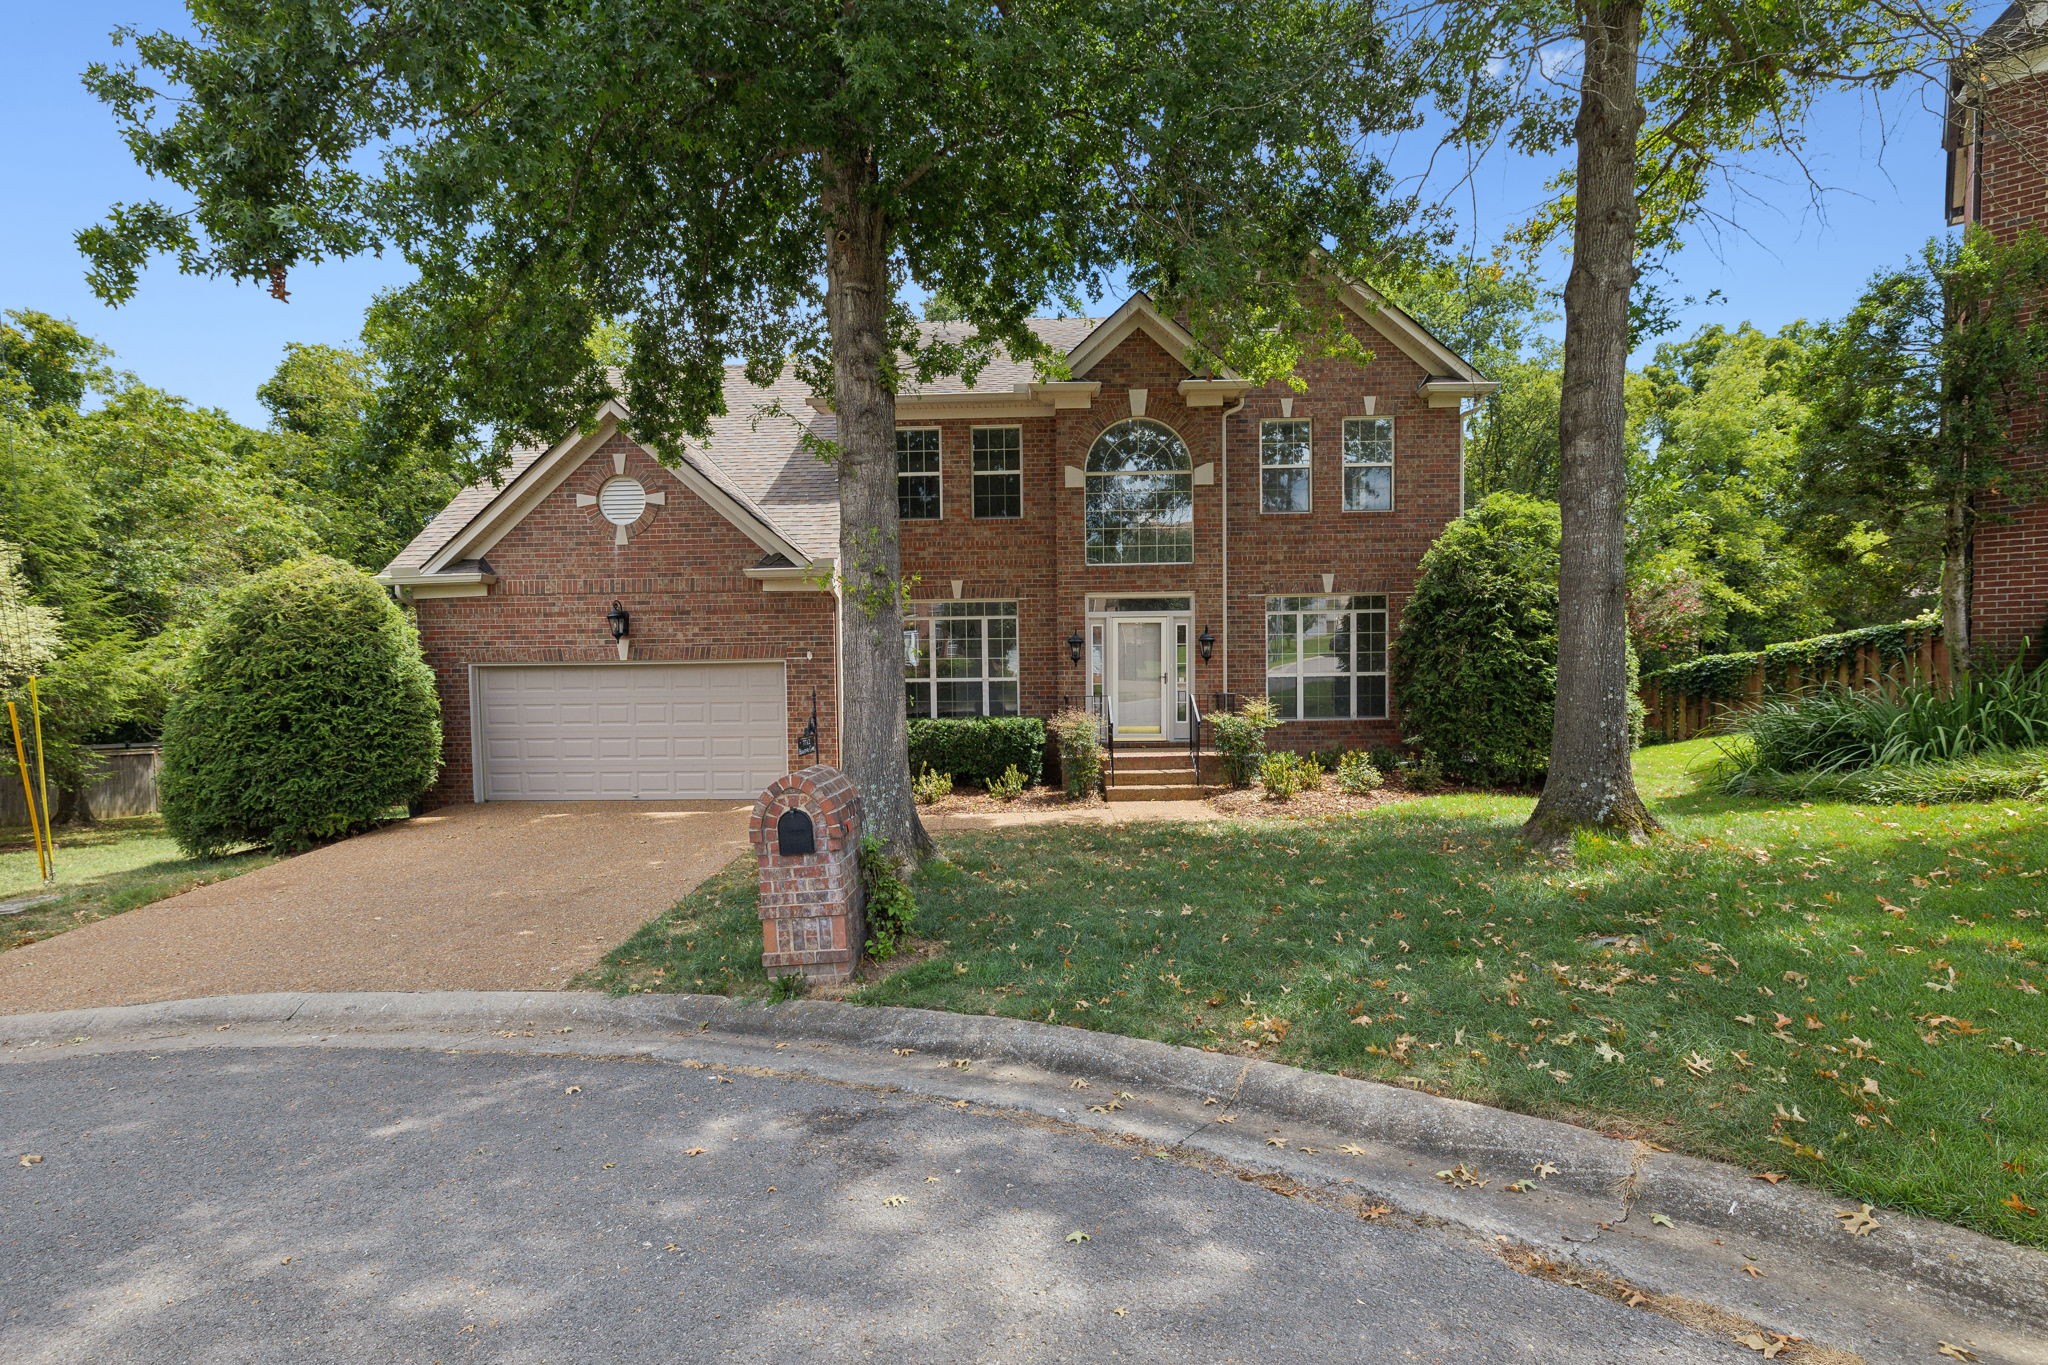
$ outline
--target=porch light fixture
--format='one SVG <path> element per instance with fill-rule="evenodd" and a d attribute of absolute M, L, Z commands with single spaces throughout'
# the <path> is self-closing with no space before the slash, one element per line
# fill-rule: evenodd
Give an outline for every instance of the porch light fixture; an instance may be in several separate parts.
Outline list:
<path fill-rule="evenodd" d="M 1206 624 L 1197 639 L 1199 649 L 1200 659 L 1204 662 L 1210 661 L 1216 638 Z"/>
<path fill-rule="evenodd" d="M 616 641 L 623 641 L 630 633 L 630 614 L 622 608 L 620 601 L 615 600 L 606 616 L 612 638 Z"/>
<path fill-rule="evenodd" d="M 1078 665 L 1081 661 L 1085 642 L 1081 634 L 1077 631 L 1069 635 L 1066 641 L 1071 663 Z"/>

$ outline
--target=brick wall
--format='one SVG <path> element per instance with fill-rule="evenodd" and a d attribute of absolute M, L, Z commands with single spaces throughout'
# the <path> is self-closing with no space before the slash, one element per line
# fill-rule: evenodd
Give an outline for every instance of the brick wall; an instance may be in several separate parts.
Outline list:
<path fill-rule="evenodd" d="M 2032 641 L 2037 657 L 2048 638 L 2048 498 L 2017 507 L 1992 496 L 1979 507 L 1984 518 L 1973 545 L 1972 635 L 1975 643 L 2003 655 L 2017 650 L 2023 638 Z M 1997 88 L 1989 97 L 1980 154 L 1979 223 L 2007 241 L 2029 226 L 2048 232 L 2048 75 L 2034 75 Z M 2036 476 L 2048 472 L 2048 452 L 2041 443 L 2042 414 L 2028 411 L 2018 422 L 2016 434 L 2032 446 L 2013 462 Z"/>
<path fill-rule="evenodd" d="M 472 800 L 469 667 L 474 664 L 618 661 L 605 617 L 615 598 L 631 613 L 631 658 L 640 661 L 783 660 L 787 672 L 791 763 L 797 735 L 809 719 L 812 688 L 817 692 L 821 762 L 837 762 L 835 617 L 829 593 L 768 593 L 742 572 L 765 552 L 630 440 L 614 436 L 484 555 L 499 579 L 486 597 L 427 599 L 416 604 L 422 642 L 439 684 L 443 707 L 445 768 L 430 798 L 436 804 Z M 576 507 L 575 494 L 593 495 L 614 473 L 614 453 L 626 455 L 625 472 L 668 496 L 665 506 L 651 507 L 622 547 L 596 507 Z"/>

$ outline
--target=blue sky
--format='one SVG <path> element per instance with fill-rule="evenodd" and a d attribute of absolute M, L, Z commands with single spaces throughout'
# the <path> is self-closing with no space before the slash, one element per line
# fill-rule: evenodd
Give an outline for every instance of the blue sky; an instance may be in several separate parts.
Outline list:
<path fill-rule="evenodd" d="M 373 293 L 407 279 L 403 261 L 370 258 L 293 271 L 291 303 L 278 305 L 260 287 L 180 276 L 166 264 L 149 271 L 137 298 L 118 310 L 103 307 L 88 290 L 72 237 L 118 201 L 175 194 L 136 171 L 107 111 L 78 84 L 87 63 L 114 56 L 107 34 L 121 23 L 147 28 L 180 25 L 183 5 L 163 0 L 72 0 L 63 4 L 14 4 L 0 26 L 6 58 L 0 86 L 0 173 L 15 192 L 0 219 L 0 309 L 33 308 L 68 317 L 114 349 L 119 364 L 154 384 L 258 425 L 267 417 L 254 395 L 290 340 L 352 344 Z M 1942 227 L 1939 113 L 1917 89 L 1893 94 L 1880 112 L 1853 95 L 1828 99 L 1812 124 L 1809 166 L 1830 192 L 1816 209 L 1804 177 L 1787 163 L 1764 162 L 1714 205 L 1727 222 L 1698 236 L 1675 263 L 1680 288 L 1704 301 L 1685 315 L 1685 331 L 1708 320 L 1776 327 L 1797 318 L 1839 315 L 1875 268 L 1902 260 Z M 1549 166 L 1497 155 L 1453 201 L 1485 242 L 1538 203 Z"/>

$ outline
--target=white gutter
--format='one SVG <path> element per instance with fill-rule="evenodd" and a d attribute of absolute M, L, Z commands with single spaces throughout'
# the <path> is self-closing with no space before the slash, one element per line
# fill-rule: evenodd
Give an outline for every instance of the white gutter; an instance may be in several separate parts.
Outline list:
<path fill-rule="evenodd" d="M 1222 628 L 1221 636 L 1224 686 L 1220 691 L 1231 692 L 1230 645 L 1231 602 L 1229 587 L 1229 487 L 1228 420 L 1242 410 L 1248 400 L 1248 394 L 1241 394 L 1233 404 L 1222 411 L 1220 417 L 1220 435 L 1222 471 L 1222 498 L 1223 506 L 1221 522 L 1222 538 L 1221 562 Z"/>

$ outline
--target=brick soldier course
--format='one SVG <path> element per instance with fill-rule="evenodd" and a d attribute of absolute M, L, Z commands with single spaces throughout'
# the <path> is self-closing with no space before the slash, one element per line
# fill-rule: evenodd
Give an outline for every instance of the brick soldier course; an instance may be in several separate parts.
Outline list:
<path fill-rule="evenodd" d="M 1090 601 L 1164 598 L 1188 637 L 1187 672 L 1170 678 L 1209 712 L 1223 695 L 1258 696 L 1267 690 L 1269 604 L 1273 598 L 1384 598 L 1389 629 L 1398 620 L 1425 550 L 1462 508 L 1462 403 L 1495 387 L 1393 306 L 1360 288 L 1344 320 L 1371 358 L 1307 360 L 1291 383 L 1257 384 L 1191 369 L 1192 340 L 1140 294 L 1108 319 L 1039 319 L 1034 330 L 1069 362 L 1073 378 L 1052 383 L 1030 365 L 999 357 L 969 387 L 956 381 L 898 396 L 898 429 L 938 429 L 941 515 L 901 523 L 902 558 L 925 655 L 939 654 L 932 618 L 951 602 L 988 603 L 1015 615 L 1016 711 L 1038 717 L 1091 699 L 1092 647 L 1075 664 L 1068 641 L 1114 621 Z M 830 584 L 839 545 L 835 477 L 804 440 L 834 435 L 834 421 L 791 376 L 758 390 L 734 367 L 708 440 L 688 443 L 678 464 L 664 467 L 631 437 L 631 416 L 615 403 L 552 449 L 519 451 L 503 482 L 466 489 L 381 576 L 411 602 L 443 695 L 446 756 L 435 802 L 479 800 L 490 736 L 475 734 L 471 690 L 477 668 L 527 664 L 619 665 L 604 617 L 614 599 L 631 615 L 629 663 L 781 662 L 784 672 L 787 754 L 743 787 L 736 773 L 711 795 L 742 795 L 803 762 L 837 763 L 839 605 Z M 1183 449 L 1191 502 L 1189 563 L 1089 564 L 1085 508 L 1091 453 L 1105 432 L 1136 417 L 1166 428 Z M 1302 513 L 1261 510 L 1261 421 L 1310 423 L 1310 508 Z M 1391 419 L 1394 445 L 1391 508 L 1345 508 L 1344 420 Z M 976 516 L 975 431 L 1012 427 L 1020 444 L 1018 516 Z M 1367 746 L 1399 739 L 1399 698 L 1390 696 L 1384 713 L 1290 721 L 1268 737 L 1275 747 Z M 617 530 L 594 506 L 607 482 L 625 475 L 664 496 L 631 526 Z M 632 744 L 630 726 L 593 743 Z M 801 754 L 815 696 L 817 729 Z M 1210 658 L 1201 659 L 1195 636 L 1211 636 Z"/>
<path fill-rule="evenodd" d="M 764 965 L 770 977 L 799 976 L 819 982 L 842 982 L 850 978 L 865 945 L 863 886 L 858 861 L 862 825 L 861 798 L 849 779 L 835 768 L 815 764 L 776 781 L 757 800 L 750 821 L 750 835 L 757 857 Z"/>

